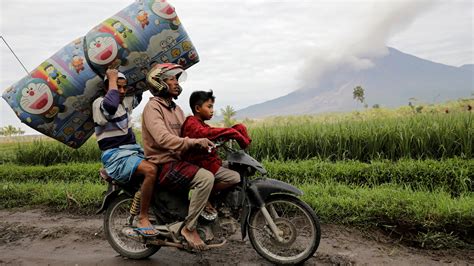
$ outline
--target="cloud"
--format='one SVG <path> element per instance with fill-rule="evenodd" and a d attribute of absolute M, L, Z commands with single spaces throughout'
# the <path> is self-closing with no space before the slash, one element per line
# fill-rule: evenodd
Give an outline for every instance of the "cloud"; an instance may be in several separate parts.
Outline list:
<path fill-rule="evenodd" d="M 301 82 L 300 86 L 304 89 L 314 89 L 322 77 L 333 71 L 337 71 L 341 72 L 355 70 L 361 70 L 373 67 L 372 59 L 385 55 L 389 52 L 386 48 L 388 40 L 393 36 L 409 27 L 420 14 L 427 11 L 437 3 L 433 1 L 420 1 L 399 0 L 395 1 L 364 1 L 365 7 L 361 10 L 358 2 L 355 7 L 356 13 L 359 17 L 351 20 L 351 24 L 350 31 L 342 31 L 344 35 L 337 36 L 332 42 L 330 46 L 321 47 L 318 49 L 308 51 L 309 56 L 308 60 L 305 60 L 300 76 Z"/>
<path fill-rule="evenodd" d="M 175 40 L 179 37 L 179 32 L 172 30 L 163 30 L 163 31 L 156 35 L 151 38 L 150 38 L 147 51 L 146 52 L 150 57 L 154 57 L 163 51 L 167 51 L 171 48 L 167 44 L 167 38 L 170 37 L 174 40 Z"/>

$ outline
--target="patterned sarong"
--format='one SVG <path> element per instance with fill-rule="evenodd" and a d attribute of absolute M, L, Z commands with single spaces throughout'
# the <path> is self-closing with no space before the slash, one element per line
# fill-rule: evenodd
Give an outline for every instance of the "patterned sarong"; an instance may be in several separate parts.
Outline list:
<path fill-rule="evenodd" d="M 179 161 L 177 162 L 172 162 L 166 163 L 161 165 L 161 171 L 159 179 L 160 181 L 160 185 L 164 186 L 171 190 L 181 190 L 190 188 L 190 183 L 199 169 L 199 167 L 193 164 L 183 161 Z"/>

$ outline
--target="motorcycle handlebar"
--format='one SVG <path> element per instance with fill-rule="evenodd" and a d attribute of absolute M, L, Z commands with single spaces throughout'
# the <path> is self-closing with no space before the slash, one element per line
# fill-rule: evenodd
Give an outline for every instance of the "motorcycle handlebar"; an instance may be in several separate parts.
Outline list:
<path fill-rule="evenodd" d="M 224 144 L 229 141 L 227 140 L 219 140 L 215 141 L 213 146 L 209 146 L 208 148 L 208 152 L 211 153 L 213 149 L 216 149 L 220 147 L 229 148 L 229 147 Z"/>

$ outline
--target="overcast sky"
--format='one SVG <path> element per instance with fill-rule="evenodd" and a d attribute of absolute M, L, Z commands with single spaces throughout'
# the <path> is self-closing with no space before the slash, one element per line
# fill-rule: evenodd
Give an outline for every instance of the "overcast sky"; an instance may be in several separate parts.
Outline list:
<path fill-rule="evenodd" d="M 441 1 L 397 0 L 347 1 L 319 0 L 251 0 L 245 1 L 223 0 L 175 0 L 170 2 L 176 9 L 178 15 L 200 56 L 200 62 L 188 70 L 188 80 L 183 85 L 184 91 L 178 102 L 188 114 L 190 111 L 187 104 L 189 95 L 192 91 L 213 89 L 217 97 L 216 104 L 217 110 L 229 104 L 237 109 L 272 99 L 309 85 L 316 84 L 319 77 L 339 66 L 370 67 L 368 56 L 383 56 L 387 45 L 410 54 L 436 62 L 454 66 L 474 63 L 473 40 L 473 1 L 445 0 Z M 48 0 L 1 0 L 0 35 L 5 38 L 29 72 L 71 41 L 86 34 L 90 29 L 132 3 L 132 0 L 70 0 L 66 1 Z M 0 92 L 23 77 L 26 73 L 2 40 L 0 40 L 1 57 Z M 29 133 L 37 132 L 22 124 L 5 101 L 0 98 L 0 127 L 7 125 L 20 126 Z M 140 113 L 147 100 L 146 96 L 136 113 Z"/>

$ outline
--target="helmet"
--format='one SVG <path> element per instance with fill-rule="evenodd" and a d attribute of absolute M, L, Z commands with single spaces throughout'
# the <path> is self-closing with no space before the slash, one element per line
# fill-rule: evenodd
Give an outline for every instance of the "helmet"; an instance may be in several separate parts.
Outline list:
<path fill-rule="evenodd" d="M 165 63 L 161 64 L 156 64 L 147 74 L 146 80 L 150 88 L 151 93 L 156 96 L 165 96 L 168 92 L 168 86 L 164 80 L 171 77 L 176 76 L 180 82 L 184 82 L 187 75 L 182 66 L 178 64 L 170 63 Z M 181 87 L 178 88 L 182 91 Z"/>

